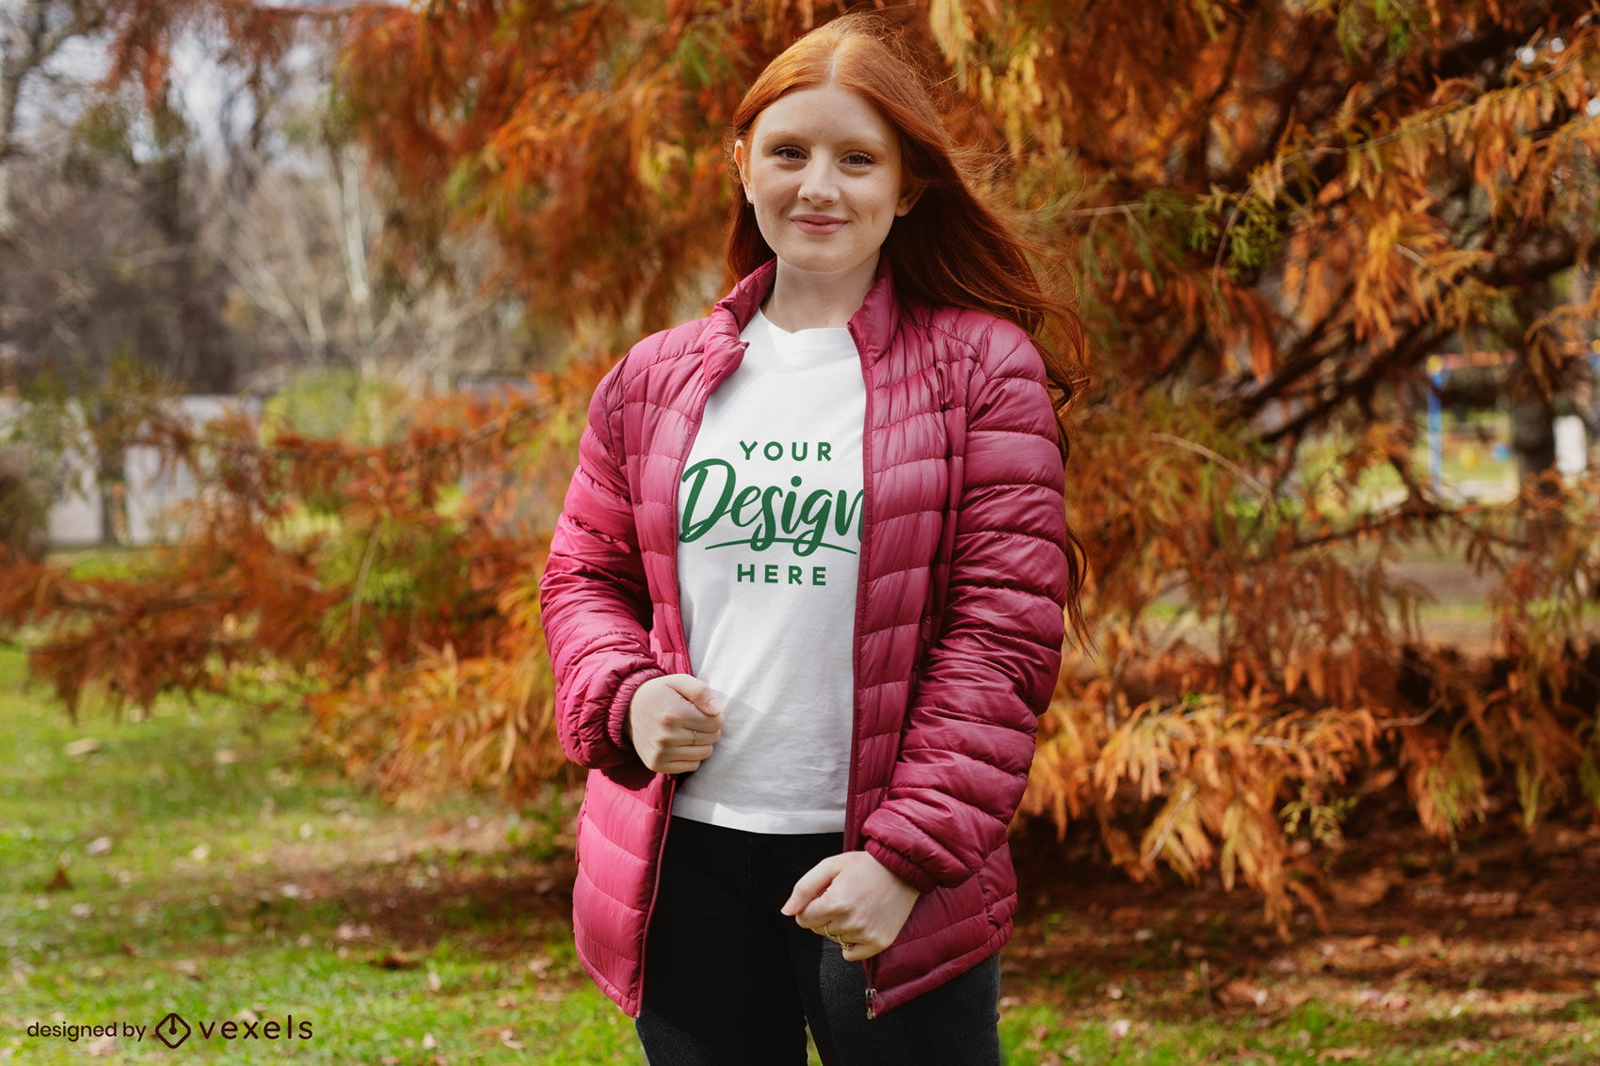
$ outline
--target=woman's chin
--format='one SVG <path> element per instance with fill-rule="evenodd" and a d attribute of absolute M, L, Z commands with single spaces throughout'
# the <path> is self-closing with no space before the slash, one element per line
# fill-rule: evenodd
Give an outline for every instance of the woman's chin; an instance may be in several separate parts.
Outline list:
<path fill-rule="evenodd" d="M 876 271 L 877 249 L 865 255 L 855 254 L 841 254 L 833 249 L 810 247 L 785 247 L 774 249 L 780 268 L 797 276 L 804 275 L 820 280 L 840 281 L 850 279 L 859 274 L 871 275 Z"/>

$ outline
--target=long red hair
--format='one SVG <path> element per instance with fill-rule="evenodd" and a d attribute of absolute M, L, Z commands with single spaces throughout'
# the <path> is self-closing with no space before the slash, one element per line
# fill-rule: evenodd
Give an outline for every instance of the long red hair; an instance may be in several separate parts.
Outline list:
<path fill-rule="evenodd" d="M 807 33 L 777 57 L 758 76 L 735 111 L 726 142 L 731 167 L 733 142 L 748 139 L 758 116 L 774 102 L 793 91 L 831 84 L 853 91 L 873 105 L 899 134 L 905 186 L 921 193 L 911 211 L 895 220 L 881 250 L 890 262 L 897 293 L 933 305 L 983 310 L 1015 323 L 1028 332 L 1042 356 L 1059 427 L 1063 462 L 1070 452 L 1066 411 L 1086 382 L 1084 333 L 1079 319 L 1065 298 L 1042 283 L 1029 257 L 1044 258 L 1043 245 L 1026 234 L 1015 219 L 978 193 L 979 151 L 955 146 L 924 72 L 928 68 L 882 19 L 866 12 L 841 16 Z M 727 264 L 736 278 L 746 275 L 775 256 L 760 232 L 754 210 L 742 196 L 735 196 L 727 252 Z M 1087 641 L 1088 633 L 1078 600 L 1087 563 L 1079 538 L 1068 531 L 1069 610 L 1074 630 Z"/>

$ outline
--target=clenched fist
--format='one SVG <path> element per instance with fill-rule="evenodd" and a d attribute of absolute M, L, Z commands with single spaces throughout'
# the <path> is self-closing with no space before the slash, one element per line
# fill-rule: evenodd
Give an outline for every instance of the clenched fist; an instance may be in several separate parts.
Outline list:
<path fill-rule="evenodd" d="M 780 913 L 794 916 L 798 924 L 839 943 L 846 961 L 861 961 L 883 952 L 896 940 L 920 894 L 917 888 L 900 879 L 866 851 L 857 850 L 825 858 L 798 880 Z"/>
<path fill-rule="evenodd" d="M 625 724 L 625 732 L 644 764 L 653 771 L 674 774 L 692 771 L 708 758 L 720 736 L 722 706 L 715 698 L 709 685 L 688 674 L 672 674 L 651 679 L 638 687 L 631 700 Z"/>

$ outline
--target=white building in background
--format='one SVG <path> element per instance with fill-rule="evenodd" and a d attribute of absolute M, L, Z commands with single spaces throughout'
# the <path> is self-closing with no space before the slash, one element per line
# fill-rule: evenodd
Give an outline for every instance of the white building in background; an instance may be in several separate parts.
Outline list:
<path fill-rule="evenodd" d="M 1588 467 L 1588 445 L 1587 430 L 1583 419 L 1576 415 L 1565 415 L 1555 418 L 1553 427 L 1557 470 L 1564 475 L 1577 475 L 1585 473 Z"/>
<path fill-rule="evenodd" d="M 198 488 L 185 470 L 162 471 L 159 452 L 150 446 L 135 446 L 124 458 L 128 543 L 142 545 L 173 540 L 182 533 L 171 517 L 174 506 L 193 499 Z M 64 488 L 49 508 L 46 535 L 51 549 L 100 545 L 103 525 L 103 505 L 91 468 L 79 455 L 67 455 L 55 481 Z M 199 426 L 238 410 L 258 418 L 263 404 L 255 397 L 195 395 L 180 397 L 174 401 L 180 414 Z M 0 397 L 0 436 L 18 411 L 18 402 Z M 89 451 L 87 445 L 78 451 L 85 456 Z"/>

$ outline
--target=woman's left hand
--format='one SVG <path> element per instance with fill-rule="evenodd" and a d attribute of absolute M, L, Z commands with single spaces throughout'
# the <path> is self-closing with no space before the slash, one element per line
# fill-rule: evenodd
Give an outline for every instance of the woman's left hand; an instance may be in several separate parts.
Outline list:
<path fill-rule="evenodd" d="M 865 851 L 854 851 L 827 857 L 805 874 L 796 884 L 781 913 L 795 916 L 798 924 L 841 943 L 844 959 L 851 961 L 865 960 L 885 950 L 897 937 L 920 893 L 916 889 L 896 876 Z"/>

